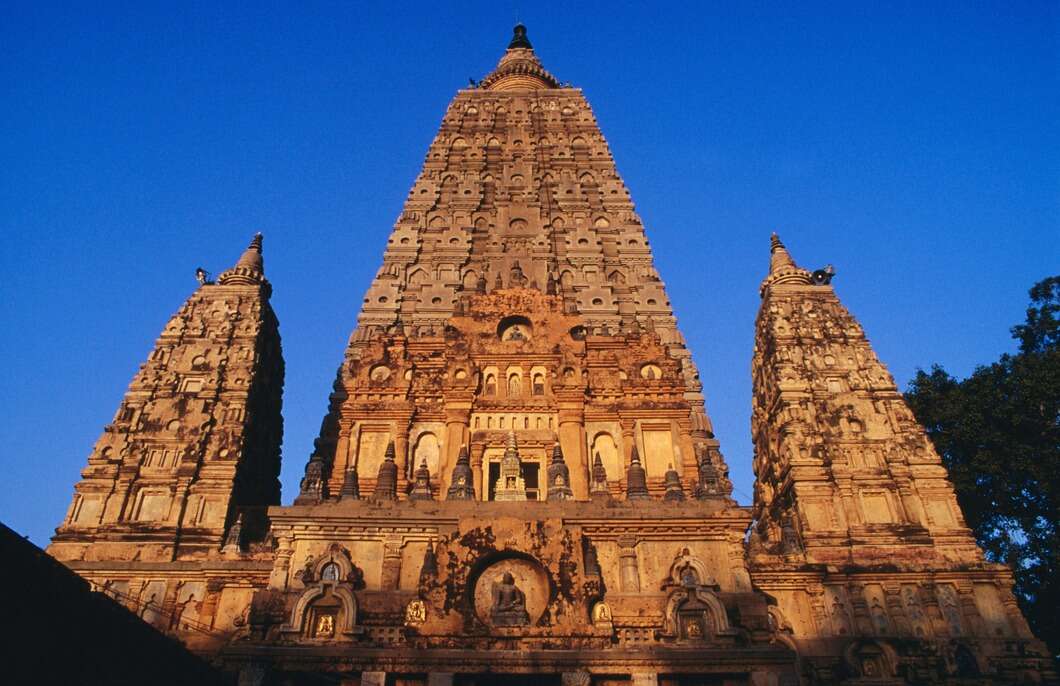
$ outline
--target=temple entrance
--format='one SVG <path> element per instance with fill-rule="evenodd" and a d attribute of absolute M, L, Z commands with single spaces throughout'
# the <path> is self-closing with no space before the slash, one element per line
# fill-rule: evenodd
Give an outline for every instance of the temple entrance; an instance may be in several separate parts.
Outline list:
<path fill-rule="evenodd" d="M 561 675 L 557 674 L 456 674 L 454 678 L 454 686 L 561 686 Z"/>

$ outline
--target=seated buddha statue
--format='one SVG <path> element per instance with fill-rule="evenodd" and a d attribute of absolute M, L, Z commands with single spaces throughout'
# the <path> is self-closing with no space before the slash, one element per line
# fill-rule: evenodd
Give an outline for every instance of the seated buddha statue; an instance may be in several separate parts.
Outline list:
<path fill-rule="evenodd" d="M 505 572 L 500 582 L 495 582 L 493 588 L 493 605 L 491 611 L 491 621 L 496 626 L 526 626 L 530 622 L 528 613 L 526 609 L 525 594 L 515 585 L 514 578 L 510 572 Z"/>

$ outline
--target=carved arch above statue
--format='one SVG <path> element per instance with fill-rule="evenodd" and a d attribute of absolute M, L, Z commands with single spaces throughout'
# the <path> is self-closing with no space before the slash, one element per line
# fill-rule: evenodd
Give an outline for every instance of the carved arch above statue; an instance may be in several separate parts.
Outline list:
<path fill-rule="evenodd" d="M 306 587 L 295 603 L 286 625 L 281 628 L 282 632 L 313 640 L 333 640 L 347 638 L 362 631 L 356 624 L 358 605 L 353 589 L 363 587 L 363 572 L 354 564 L 348 550 L 337 543 L 332 543 L 324 554 L 307 558 L 304 568 L 296 575 Z"/>
<path fill-rule="evenodd" d="M 670 567 L 668 575 L 662 584 L 662 590 L 675 586 L 686 587 L 698 587 L 702 586 L 718 588 L 718 583 L 710 573 L 706 565 L 697 557 L 691 554 L 689 548 L 685 547 L 679 551 Z"/>
<path fill-rule="evenodd" d="M 867 639 L 852 640 L 844 651 L 844 659 L 847 669 L 855 676 L 866 679 L 889 679 L 895 676 L 898 663 L 898 655 L 887 642 Z"/>
<path fill-rule="evenodd" d="M 664 609 L 663 626 L 659 638 L 674 640 L 694 640 L 709 641 L 722 637 L 731 636 L 736 633 L 729 624 L 728 617 L 724 607 L 713 590 L 701 587 L 676 587 L 671 590 Z"/>
<path fill-rule="evenodd" d="M 352 590 L 348 586 L 325 582 L 321 582 L 308 589 L 298 598 L 290 617 L 290 623 L 281 631 L 312 639 L 339 639 L 361 633 L 356 623 L 358 605 Z"/>

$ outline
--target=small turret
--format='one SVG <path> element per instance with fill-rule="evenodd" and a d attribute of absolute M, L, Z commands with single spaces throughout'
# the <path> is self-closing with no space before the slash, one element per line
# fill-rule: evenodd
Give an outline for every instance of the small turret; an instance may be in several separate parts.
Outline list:
<path fill-rule="evenodd" d="M 427 542 L 427 544 L 419 576 L 420 583 L 423 584 L 430 579 L 436 577 L 438 573 L 438 563 L 433 540 Z"/>
<path fill-rule="evenodd" d="M 721 494 L 719 473 L 717 469 L 705 453 L 699 460 L 698 469 L 698 481 L 693 491 L 693 496 L 698 499 L 704 500 Z"/>
<path fill-rule="evenodd" d="M 573 493 L 569 485 L 570 481 L 569 470 L 567 466 L 559 443 L 557 442 L 553 449 L 552 458 L 547 471 L 548 490 L 547 491 L 547 500 L 568 500 L 573 499 Z"/>
<path fill-rule="evenodd" d="M 647 487 L 645 470 L 641 464 L 638 451 L 635 444 L 632 449 L 631 458 L 631 463 L 627 475 L 627 500 L 633 500 L 650 499 L 650 494 Z"/>
<path fill-rule="evenodd" d="M 665 487 L 664 500 L 674 502 L 680 502 L 685 500 L 685 495 L 679 474 L 670 464 L 664 478 Z"/>
<path fill-rule="evenodd" d="M 499 501 L 523 501 L 527 500 L 524 480 L 522 476 L 522 467 L 514 431 L 509 431 L 506 450 L 500 464 L 500 474 L 494 489 L 495 493 L 494 500 Z"/>
<path fill-rule="evenodd" d="M 446 500 L 475 500 L 475 493 L 472 470 L 471 470 L 467 445 L 461 447 L 457 460 L 452 473 L 452 480 L 446 496 Z"/>
<path fill-rule="evenodd" d="M 591 475 L 590 496 L 593 500 L 602 499 L 609 499 L 611 496 L 609 488 L 606 470 L 602 462 L 601 454 L 597 452 L 594 458 Z"/>
<path fill-rule="evenodd" d="M 414 473 L 414 482 L 413 487 L 409 495 L 409 500 L 434 500 L 433 489 L 430 482 L 430 474 L 425 458 Z"/>
<path fill-rule="evenodd" d="M 395 452 L 394 443 L 391 439 L 387 446 L 383 463 L 380 465 L 373 495 L 373 500 L 379 501 L 386 500 L 397 500 L 397 467 L 395 463 Z"/>
<path fill-rule="evenodd" d="M 356 465 L 346 470 L 342 487 L 339 494 L 341 500 L 356 500 L 360 498 L 359 483 L 359 479 Z"/>

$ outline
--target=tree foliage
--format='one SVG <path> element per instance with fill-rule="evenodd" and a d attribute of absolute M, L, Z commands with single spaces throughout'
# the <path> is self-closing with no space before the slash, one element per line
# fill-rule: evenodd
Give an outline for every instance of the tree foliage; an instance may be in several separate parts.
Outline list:
<path fill-rule="evenodd" d="M 937 365 L 929 373 L 919 369 L 905 396 L 917 419 L 923 424 L 947 468 L 966 520 L 990 559 L 1011 565 L 1015 572 L 1017 598 L 1036 635 L 1047 643 L 1053 655 L 1060 654 L 1060 443 L 1060 275 L 1038 282 L 1030 291 L 1031 304 L 1026 313 L 1026 321 L 1010 330 L 1019 344 L 1018 354 L 1004 354 L 996 363 L 979 367 L 967 379 L 957 380 Z"/>

